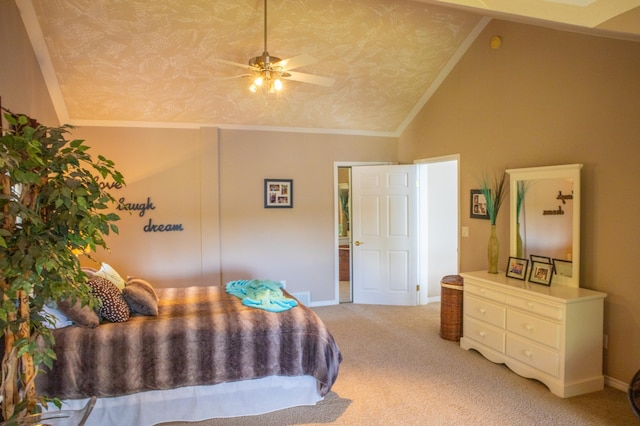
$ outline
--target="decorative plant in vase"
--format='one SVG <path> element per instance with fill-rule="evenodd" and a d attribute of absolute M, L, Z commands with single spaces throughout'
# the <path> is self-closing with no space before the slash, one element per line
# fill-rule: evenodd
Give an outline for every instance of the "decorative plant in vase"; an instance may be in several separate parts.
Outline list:
<path fill-rule="evenodd" d="M 498 273 L 499 244 L 496 233 L 496 222 L 498 214 L 506 193 L 505 189 L 506 175 L 504 171 L 499 178 L 496 174 L 491 180 L 485 175 L 480 184 L 480 188 L 486 200 L 487 212 L 490 220 L 491 228 L 491 232 L 488 245 L 488 273 Z"/>
<path fill-rule="evenodd" d="M 91 294 L 79 261 L 73 253 L 94 250 L 99 246 L 107 249 L 104 237 L 111 232 L 118 233 L 115 223 L 119 218 L 115 213 L 104 212 L 115 199 L 99 186 L 98 177 L 124 184 L 123 176 L 115 169 L 113 162 L 101 156 L 94 160 L 87 152 L 90 148 L 80 140 L 69 141 L 64 138 L 72 126 L 46 127 L 23 115 L 17 115 L 0 108 L 10 126 L 9 130 L 0 128 L 0 298 L 0 339 L 4 348 L 2 359 L 1 407 L 3 420 L 18 419 L 38 411 L 38 402 L 44 405 L 52 401 L 60 407 L 60 401 L 36 394 L 35 378 L 41 365 L 51 366 L 55 359 L 53 349 L 54 337 L 46 325 L 52 318 L 43 313 L 43 305 L 65 300 L 93 306 L 96 302 Z"/>

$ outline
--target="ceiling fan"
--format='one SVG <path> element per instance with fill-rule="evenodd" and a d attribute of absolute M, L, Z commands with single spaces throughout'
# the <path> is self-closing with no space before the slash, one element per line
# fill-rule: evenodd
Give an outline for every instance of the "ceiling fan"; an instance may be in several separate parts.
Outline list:
<path fill-rule="evenodd" d="M 241 67 L 249 71 L 249 74 L 243 74 L 235 77 L 250 77 L 253 79 L 249 91 L 256 92 L 260 89 L 268 93 L 278 92 L 283 89 L 282 80 L 284 79 L 328 87 L 332 85 L 335 81 L 334 79 L 327 77 L 292 71 L 292 69 L 311 64 L 317 62 L 314 58 L 307 54 L 303 54 L 284 60 L 269 54 L 267 48 L 267 0 L 264 0 L 264 49 L 262 55 L 251 58 L 248 62 L 248 65 L 221 59 L 215 59 L 219 62 L 235 66 Z"/>

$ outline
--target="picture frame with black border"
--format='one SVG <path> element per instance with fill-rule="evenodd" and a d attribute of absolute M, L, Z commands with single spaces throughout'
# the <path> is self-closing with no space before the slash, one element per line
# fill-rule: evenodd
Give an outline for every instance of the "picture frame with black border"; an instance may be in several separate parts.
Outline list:
<path fill-rule="evenodd" d="M 550 286 L 551 284 L 553 273 L 553 265 L 549 263 L 533 261 L 532 264 L 529 275 L 529 282 Z"/>
<path fill-rule="evenodd" d="M 506 270 L 506 277 L 522 280 L 524 281 L 526 278 L 526 274 L 528 266 L 528 259 L 513 257 L 509 257 L 508 264 Z"/>
<path fill-rule="evenodd" d="M 489 215 L 488 213 L 486 199 L 484 193 L 479 189 L 470 189 L 470 218 L 480 219 L 484 219 L 489 220 Z"/>
<path fill-rule="evenodd" d="M 264 179 L 264 208 L 293 208 L 293 179 L 275 179 Z"/>
<path fill-rule="evenodd" d="M 553 259 L 554 270 L 555 274 L 566 277 L 572 277 L 573 263 L 574 262 L 561 259 Z"/>
<path fill-rule="evenodd" d="M 530 256 L 531 262 L 540 262 L 552 264 L 552 261 L 550 257 L 542 256 L 531 254 Z"/>

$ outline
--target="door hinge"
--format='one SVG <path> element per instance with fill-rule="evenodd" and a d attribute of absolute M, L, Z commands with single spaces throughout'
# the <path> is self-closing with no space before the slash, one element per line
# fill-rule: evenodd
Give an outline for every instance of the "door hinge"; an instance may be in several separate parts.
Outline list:
<path fill-rule="evenodd" d="M 419 292 L 420 290 L 420 286 L 418 283 L 416 286 L 416 292 Z"/>

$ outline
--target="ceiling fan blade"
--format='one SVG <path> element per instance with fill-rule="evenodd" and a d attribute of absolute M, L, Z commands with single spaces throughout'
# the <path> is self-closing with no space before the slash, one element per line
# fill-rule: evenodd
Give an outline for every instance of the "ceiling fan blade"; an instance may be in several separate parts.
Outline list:
<path fill-rule="evenodd" d="M 222 59 L 217 59 L 216 57 L 215 61 L 226 64 L 239 67 L 246 69 L 250 69 L 251 67 L 247 64 L 243 64 L 235 62 L 229 61 Z"/>
<path fill-rule="evenodd" d="M 282 60 L 273 65 L 283 68 L 281 69 L 285 71 L 304 66 L 312 64 L 317 62 L 317 60 L 311 56 L 307 54 L 302 54 L 297 56 Z"/>
<path fill-rule="evenodd" d="M 333 78 L 321 76 L 298 72 L 289 71 L 286 73 L 290 75 L 284 77 L 288 80 L 292 80 L 300 82 L 306 83 L 328 87 L 332 86 L 335 82 Z"/>
<path fill-rule="evenodd" d="M 241 74 L 237 75 L 224 77 L 217 77 L 216 80 L 224 81 L 227 80 L 237 79 L 247 77 L 252 77 L 252 75 L 250 74 Z"/>

